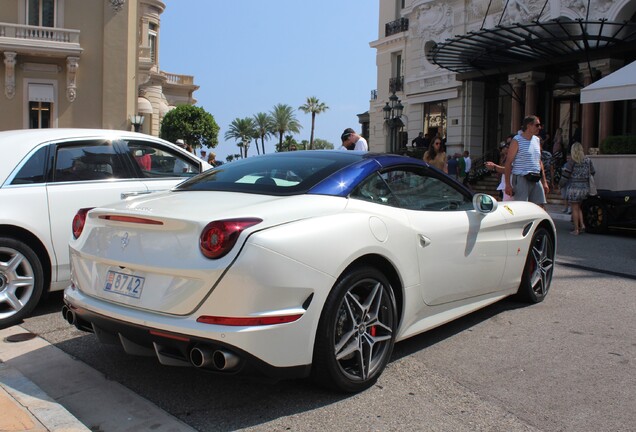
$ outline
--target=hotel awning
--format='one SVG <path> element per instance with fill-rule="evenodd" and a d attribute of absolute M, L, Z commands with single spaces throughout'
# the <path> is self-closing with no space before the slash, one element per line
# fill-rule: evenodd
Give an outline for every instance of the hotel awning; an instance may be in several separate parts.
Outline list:
<path fill-rule="evenodd" d="M 636 99 L 636 61 L 635 61 L 610 74 L 586 87 L 581 90 L 581 103 L 593 103 Z"/>
<path fill-rule="evenodd" d="M 627 45 L 636 41 L 636 22 L 611 22 L 604 20 L 589 21 L 561 18 L 544 22 L 536 22 L 524 24 L 518 23 L 470 32 L 464 35 L 457 36 L 435 46 L 428 55 L 429 60 L 441 67 L 459 73 L 466 73 L 493 70 L 506 70 L 515 66 L 524 66 L 528 68 L 540 64 L 553 64 L 561 61 L 581 59 L 581 54 L 602 53 L 607 57 L 607 50 Z"/>

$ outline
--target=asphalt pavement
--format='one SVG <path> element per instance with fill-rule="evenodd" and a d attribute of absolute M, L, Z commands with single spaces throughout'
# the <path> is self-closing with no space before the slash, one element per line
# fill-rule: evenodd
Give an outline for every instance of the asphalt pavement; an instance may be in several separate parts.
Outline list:
<path fill-rule="evenodd" d="M 0 422 L 0 432 L 29 431 L 37 432 L 42 431 L 69 432 L 94 430 L 105 431 L 194 431 L 191 427 L 162 410 L 152 403 L 93 369 L 19 326 L 0 330 Z M 610 258 L 611 254 L 603 254 L 603 248 L 612 248 L 612 241 L 595 241 L 594 236 L 585 234 L 580 236 L 560 236 L 558 240 L 557 264 L 582 268 L 610 269 L 616 274 L 636 278 L 633 267 L 634 256 L 626 257 L 621 261 L 614 256 L 611 263 L 603 262 L 603 255 Z M 557 225 L 566 226 L 570 220 L 570 215 L 562 213 L 562 206 L 548 205 L 547 210 Z M 585 254 L 590 246 L 598 250 L 593 254 Z"/>

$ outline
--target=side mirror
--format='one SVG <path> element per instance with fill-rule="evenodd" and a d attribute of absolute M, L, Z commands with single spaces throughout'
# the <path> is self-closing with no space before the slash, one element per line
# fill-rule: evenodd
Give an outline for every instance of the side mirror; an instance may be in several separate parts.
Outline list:
<path fill-rule="evenodd" d="M 473 200 L 473 206 L 476 211 L 480 213 L 485 214 L 493 212 L 498 208 L 498 202 L 491 196 L 487 194 L 479 193 L 474 195 Z"/>

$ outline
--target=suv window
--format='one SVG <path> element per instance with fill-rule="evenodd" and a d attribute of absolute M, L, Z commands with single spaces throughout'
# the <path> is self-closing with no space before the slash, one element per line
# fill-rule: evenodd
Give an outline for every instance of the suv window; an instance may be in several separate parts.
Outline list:
<path fill-rule="evenodd" d="M 135 161 L 141 172 L 141 177 L 146 178 L 185 177 L 190 177 L 200 172 L 199 164 L 195 164 L 192 160 L 168 148 L 163 148 L 159 143 L 155 143 L 133 140 L 124 143 L 131 157 Z"/>
<path fill-rule="evenodd" d="M 113 146 L 110 141 L 87 141 L 68 145 L 66 144 L 58 146 L 55 159 L 54 177 L 53 182 L 82 181 L 99 180 L 117 178 L 127 178 L 128 174 Z"/>
<path fill-rule="evenodd" d="M 47 147 L 45 146 L 36 151 L 25 163 L 16 175 L 11 184 L 25 184 L 44 183 L 45 181 L 46 160 L 47 154 Z"/>

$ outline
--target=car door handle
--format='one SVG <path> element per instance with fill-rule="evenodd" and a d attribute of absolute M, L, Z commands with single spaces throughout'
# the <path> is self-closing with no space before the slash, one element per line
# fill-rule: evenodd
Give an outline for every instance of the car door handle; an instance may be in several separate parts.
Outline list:
<path fill-rule="evenodd" d="M 420 243 L 422 247 L 426 247 L 430 245 L 431 244 L 431 240 L 427 237 L 421 234 L 419 235 L 420 239 Z"/>
<path fill-rule="evenodd" d="M 130 192 L 125 192 L 121 193 L 121 199 L 125 199 L 131 197 L 140 196 L 138 195 L 143 195 L 151 193 L 151 191 L 132 191 Z"/>

